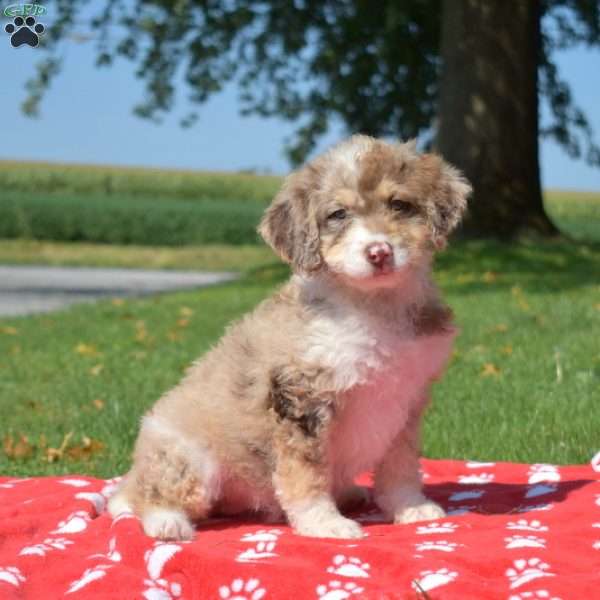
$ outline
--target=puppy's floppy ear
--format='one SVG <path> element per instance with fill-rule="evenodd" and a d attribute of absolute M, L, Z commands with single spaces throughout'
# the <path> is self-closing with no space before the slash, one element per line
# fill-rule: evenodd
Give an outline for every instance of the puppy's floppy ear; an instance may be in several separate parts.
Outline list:
<path fill-rule="evenodd" d="M 318 269 L 322 264 L 322 257 L 320 253 L 320 239 L 316 217 L 311 209 L 310 193 L 314 186 L 314 176 L 306 168 L 288 176 L 282 188 L 265 213 L 258 228 L 258 232 L 283 260 L 289 263 L 297 270 L 308 272 Z"/>
<path fill-rule="evenodd" d="M 432 240 L 435 246 L 440 249 L 445 247 L 447 238 L 460 222 L 467 208 L 467 199 L 472 191 L 472 186 L 459 170 L 447 163 L 439 156 L 432 154 L 425 154 L 420 157 L 425 166 L 436 172 L 437 180 L 433 187 L 432 193 L 429 199 L 430 204 L 429 211 Z"/>

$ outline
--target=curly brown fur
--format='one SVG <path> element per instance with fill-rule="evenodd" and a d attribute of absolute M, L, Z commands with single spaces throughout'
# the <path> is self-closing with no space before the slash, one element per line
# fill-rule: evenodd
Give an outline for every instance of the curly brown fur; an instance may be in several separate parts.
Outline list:
<path fill-rule="evenodd" d="M 375 499 L 392 520 L 404 522 L 441 516 L 441 509 L 422 495 L 418 467 L 418 429 L 431 382 L 440 375 L 450 352 L 455 332 L 450 309 L 444 305 L 429 275 L 432 256 L 461 218 L 470 188 L 458 172 L 434 155 L 419 155 L 411 144 L 390 144 L 364 136 L 354 136 L 289 176 L 263 218 L 258 231 L 295 273 L 285 286 L 228 329 L 216 346 L 190 367 L 182 382 L 159 399 L 142 421 L 131 470 L 108 505 L 113 516 L 128 509 L 140 516 L 146 533 L 166 540 L 192 537 L 192 522 L 214 514 L 236 514 L 255 510 L 271 520 L 285 516 L 299 534 L 326 537 L 361 537 L 361 526 L 340 514 L 338 506 L 363 500 L 365 492 L 354 485 L 355 476 L 368 468 L 376 471 Z"/>

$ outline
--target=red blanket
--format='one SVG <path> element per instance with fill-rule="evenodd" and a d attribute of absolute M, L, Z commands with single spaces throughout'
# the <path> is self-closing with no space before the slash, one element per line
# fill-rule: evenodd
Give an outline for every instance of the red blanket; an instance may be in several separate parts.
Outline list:
<path fill-rule="evenodd" d="M 562 467 L 540 464 L 531 465 L 423 460 L 427 495 L 444 505 L 450 516 L 437 521 L 401 526 L 386 524 L 374 506 L 353 515 L 364 525 L 368 537 L 361 540 L 319 540 L 295 536 L 286 525 L 267 526 L 246 520 L 213 520 L 202 524 L 194 541 L 185 543 L 159 543 L 143 535 L 138 519 L 126 514 L 113 521 L 103 510 L 115 482 L 77 476 L 23 479 L 0 479 L 0 598 L 31 598 L 49 600 L 59 598 L 144 599 L 151 600 L 188 599 L 246 600 L 311 598 L 316 600 L 373 599 L 584 600 L 600 598 L 600 453 L 590 465 Z"/>

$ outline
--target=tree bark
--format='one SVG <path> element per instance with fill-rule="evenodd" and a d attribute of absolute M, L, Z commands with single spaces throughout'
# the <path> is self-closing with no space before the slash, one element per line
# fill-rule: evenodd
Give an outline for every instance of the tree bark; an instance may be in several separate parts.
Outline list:
<path fill-rule="evenodd" d="M 449 161 L 461 169 L 474 186 L 474 193 L 462 231 L 465 235 L 511 237 L 526 229 L 548 234 L 556 231 L 544 212 L 541 191 L 538 156 L 538 93 L 537 86 L 541 12 L 539 0 L 443 0 L 441 57 L 443 64 L 440 85 L 439 121 L 436 144 L 438 151 Z"/>

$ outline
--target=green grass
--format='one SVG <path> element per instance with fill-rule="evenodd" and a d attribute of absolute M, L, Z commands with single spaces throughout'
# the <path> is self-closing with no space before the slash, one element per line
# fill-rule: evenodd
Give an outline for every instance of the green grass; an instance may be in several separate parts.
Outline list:
<path fill-rule="evenodd" d="M 545 206 L 550 217 L 562 233 L 577 241 L 587 241 L 600 243 L 600 192 L 580 192 L 565 190 L 550 190 L 545 192 Z"/>
<path fill-rule="evenodd" d="M 263 245 L 234 245 L 212 244 L 176 247 L 168 246 L 146 246 L 38 241 L 24 239 L 0 239 L 0 264 L 20 264 L 62 266 L 80 266 L 138 268 L 231 271 L 238 271 L 251 269 L 275 260 L 272 250 Z"/>
<path fill-rule="evenodd" d="M 269 201 L 281 185 L 281 177 L 247 173 L 198 171 L 125 167 L 13 161 L 0 161 L 0 189 L 18 192 L 41 193 L 57 193 L 69 195 L 94 194 L 125 196 L 165 197 L 177 199 L 243 200 L 264 202 Z"/>
<path fill-rule="evenodd" d="M 600 327 L 600 247 L 560 241 L 503 245 L 491 242 L 461 242 L 440 257 L 436 270 L 437 278 L 462 327 L 455 355 L 445 377 L 435 388 L 433 407 L 427 417 L 425 431 L 425 455 L 439 457 L 567 463 L 586 462 L 599 447 L 600 357 L 597 332 Z M 55 314 L 0 321 L 0 430 L 10 456 L 0 450 L 0 473 L 22 475 L 81 472 L 107 477 L 126 470 L 141 413 L 179 379 L 185 367 L 219 338 L 228 322 L 250 309 L 285 279 L 287 268 L 271 264 L 251 270 L 245 279 L 216 287 L 137 300 L 83 305 Z M 47 446 L 57 448 L 70 431 L 71 454 L 49 463 Z M 90 442 L 83 443 L 84 437 L 102 442 L 102 448 Z M 21 434 L 28 440 L 19 444 Z"/>
<path fill-rule="evenodd" d="M 178 245 L 215 243 L 230 244 L 246 244 L 259 242 L 256 227 L 266 205 L 262 202 L 230 199 L 200 199 L 196 200 L 138 196 L 90 194 L 51 194 L 47 192 L 10 191 L 4 191 L 0 197 L 0 238 L 18 238 L 44 240 L 79 241 L 113 244 L 164 245 Z"/>

